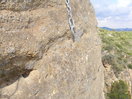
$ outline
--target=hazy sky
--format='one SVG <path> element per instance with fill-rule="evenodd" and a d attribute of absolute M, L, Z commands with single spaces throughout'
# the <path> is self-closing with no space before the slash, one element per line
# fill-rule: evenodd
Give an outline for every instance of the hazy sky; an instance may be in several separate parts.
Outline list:
<path fill-rule="evenodd" d="M 101 27 L 103 26 L 113 28 L 132 28 L 132 0 L 91 0 L 92 3 L 95 9 L 98 22 L 98 26 L 102 26 Z"/>

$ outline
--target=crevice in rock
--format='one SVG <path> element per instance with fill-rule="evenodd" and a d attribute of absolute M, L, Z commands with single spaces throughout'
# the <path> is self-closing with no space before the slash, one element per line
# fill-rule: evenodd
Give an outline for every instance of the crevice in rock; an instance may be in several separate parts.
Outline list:
<path fill-rule="evenodd" d="M 22 75 L 22 77 L 26 78 L 26 76 L 27 78 L 32 70 L 33 72 L 33 69 L 28 69 L 30 70 L 26 69 Z"/>
<path fill-rule="evenodd" d="M 3 57 L 0 63 L 0 72 L 4 74 L 2 74 L 0 76 L 3 76 L 0 79 L 0 88 L 2 88 L 11 84 L 18 80 L 22 75 L 25 78 L 29 76 L 31 71 L 33 70 L 34 66 L 34 65 L 38 60 L 42 59 L 44 53 L 46 53 L 50 48 L 50 47 L 58 41 L 61 40 L 61 41 L 65 39 L 69 39 L 71 38 L 70 33 L 67 32 L 70 30 L 66 30 L 64 34 L 62 35 L 51 38 L 49 38 L 49 40 L 45 45 L 44 43 L 46 42 L 42 41 L 41 44 L 42 44 L 40 50 L 41 48 L 40 53 L 39 52 L 36 56 L 32 57 L 31 56 L 33 55 L 25 56 L 27 55 L 23 56 L 16 56 L 10 59 L 8 59 L 5 61 Z M 42 54 L 43 55 L 38 55 L 38 54 Z M 19 62 L 19 67 L 18 65 Z"/>
<path fill-rule="evenodd" d="M 53 38 L 50 38 L 47 44 L 44 45 L 42 49 L 43 49 L 43 53 L 46 53 L 52 45 L 58 41 L 58 40 L 63 39 L 63 40 L 66 39 L 71 39 L 71 35 L 69 34 L 68 33 L 69 30 L 66 30 L 64 34 Z M 43 41 L 42 42 L 43 44 Z"/>

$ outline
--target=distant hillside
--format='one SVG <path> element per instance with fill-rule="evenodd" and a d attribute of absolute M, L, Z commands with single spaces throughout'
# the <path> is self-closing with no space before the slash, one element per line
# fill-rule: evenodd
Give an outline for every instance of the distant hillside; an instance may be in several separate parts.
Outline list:
<path fill-rule="evenodd" d="M 132 64 L 132 31 L 113 31 L 105 30 L 108 28 L 102 29 L 100 27 L 99 32 L 100 36 L 102 40 L 102 61 L 104 68 L 105 73 L 104 77 L 105 81 L 105 88 L 103 88 L 107 91 L 104 91 L 106 96 L 105 99 L 132 99 L 128 90 L 129 89 L 125 89 L 126 88 L 129 88 L 131 91 L 131 80 Z"/>
<path fill-rule="evenodd" d="M 132 57 L 132 31 L 124 31 L 122 32 L 118 31 L 114 32 L 116 31 L 111 31 L 103 29 L 99 29 L 99 33 L 102 40 L 102 56 L 103 54 L 102 60 L 104 65 L 106 64 L 107 66 L 107 64 L 111 65 L 115 73 L 116 74 L 123 70 L 123 69 L 127 67 L 124 66 L 128 66 L 131 70 L 132 68 L 132 61 L 131 63 Z"/>
<path fill-rule="evenodd" d="M 132 31 L 132 28 L 116 28 L 116 29 L 105 27 L 100 27 L 100 28 L 112 31 Z"/>

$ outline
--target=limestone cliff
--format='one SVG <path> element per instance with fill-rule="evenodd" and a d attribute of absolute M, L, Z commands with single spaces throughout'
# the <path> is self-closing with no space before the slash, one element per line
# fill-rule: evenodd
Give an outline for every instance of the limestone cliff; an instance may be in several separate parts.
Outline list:
<path fill-rule="evenodd" d="M 71 0 L 71 5 L 74 21 L 75 21 L 76 29 L 83 29 L 84 34 L 79 41 L 73 43 L 71 32 L 69 27 L 68 20 L 67 9 L 65 4 L 65 0 L 4 0 L 0 0 L 0 63 L 0 99 L 104 99 L 103 94 L 104 80 L 103 71 L 103 67 L 101 61 L 101 43 L 96 30 L 96 26 L 97 24 L 94 11 L 92 6 L 89 0 Z"/>

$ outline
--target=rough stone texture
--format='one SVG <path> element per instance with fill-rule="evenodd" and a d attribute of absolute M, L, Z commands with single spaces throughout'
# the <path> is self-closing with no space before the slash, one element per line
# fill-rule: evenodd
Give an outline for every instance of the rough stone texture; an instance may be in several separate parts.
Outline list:
<path fill-rule="evenodd" d="M 103 71 L 103 67 L 101 61 L 101 43 L 97 33 L 96 28 L 97 23 L 95 18 L 95 14 L 89 0 L 72 0 L 71 4 L 73 11 L 73 16 L 77 30 L 82 28 L 85 33 L 78 42 L 73 42 L 70 29 L 69 29 L 67 12 L 64 0 L 4 0 L 0 0 L 0 36 L 0 88 L 0 99 L 104 99 L 103 94 L 104 80 Z M 24 78 L 20 75 L 25 75 L 29 77 Z"/>

